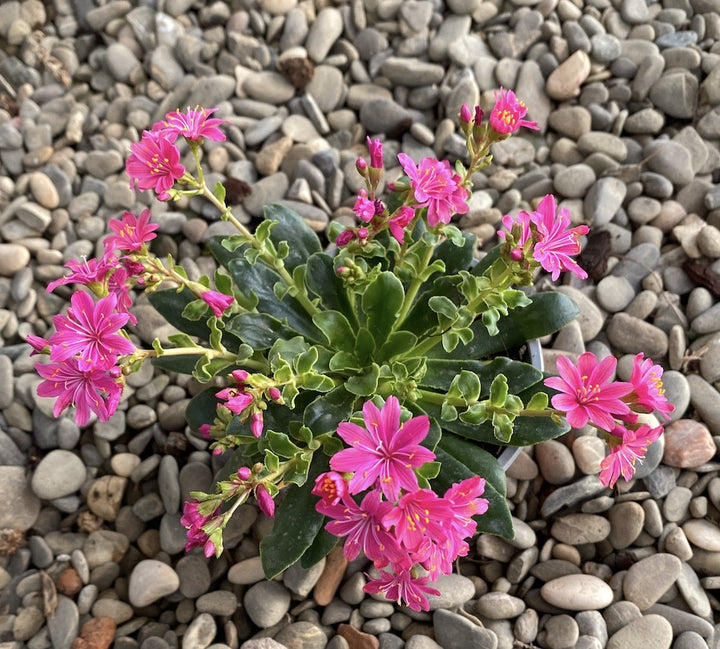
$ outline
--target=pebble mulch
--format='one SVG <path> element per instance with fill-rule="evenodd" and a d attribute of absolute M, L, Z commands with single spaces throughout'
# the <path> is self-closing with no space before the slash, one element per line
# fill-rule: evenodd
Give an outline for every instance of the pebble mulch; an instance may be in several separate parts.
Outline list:
<path fill-rule="evenodd" d="M 716 455 L 720 434 L 720 66 L 720 1 L 714 0 L 235 0 L 229 1 L 11 0 L 0 3 L 0 530 L 0 649 L 183 649 L 703 649 L 720 644 L 720 464 Z M 508 492 L 518 531 L 513 542 L 482 535 L 454 574 L 441 579 L 429 613 L 419 614 L 364 595 L 364 563 L 347 564 L 337 551 L 308 572 L 294 566 L 273 582 L 263 581 L 257 550 L 272 523 L 250 505 L 241 507 L 226 536 L 227 553 L 217 560 L 182 551 L 186 536 L 178 521 L 188 491 L 209 488 L 216 462 L 200 440 L 186 434 L 183 411 L 200 386 L 186 377 L 153 373 L 151 366 L 130 377 L 121 408 L 110 421 L 79 430 L 70 417 L 54 418 L 51 403 L 34 393 L 39 380 L 23 336 L 46 335 L 70 295 L 69 289 L 48 295 L 43 287 L 62 273 L 64 262 L 100 253 L 108 219 L 149 206 L 160 227 L 155 251 L 174 254 L 192 278 L 215 269 L 202 247 L 206 237 L 225 231 L 214 210 L 194 199 L 167 206 L 131 191 L 123 167 L 129 144 L 169 110 L 203 104 L 228 121 L 228 141 L 204 145 L 212 179 L 232 178 L 249 184 L 253 192 L 234 208 L 238 219 L 251 224 L 267 201 L 285 201 L 321 233 L 332 219 L 348 224 L 359 180 L 353 169 L 367 134 L 384 137 L 388 180 L 399 175 L 395 152 L 455 158 L 464 154 L 455 119 L 462 103 L 490 108 L 498 86 L 515 89 L 541 127 L 496 146 L 493 166 L 476 177 L 470 211 L 458 223 L 491 247 L 502 215 L 553 191 L 577 221 L 592 225 L 594 253 L 584 259 L 592 279 L 560 286 L 580 307 L 580 318 L 544 344 L 548 368 L 559 354 L 616 354 L 619 378 L 628 378 L 632 354 L 643 351 L 664 365 L 667 395 L 676 408 L 672 422 L 631 483 L 608 491 L 597 478 L 604 447 L 591 430 L 581 430 L 523 453 L 509 471 Z M 169 331 L 140 297 L 134 335 L 145 344 Z"/>

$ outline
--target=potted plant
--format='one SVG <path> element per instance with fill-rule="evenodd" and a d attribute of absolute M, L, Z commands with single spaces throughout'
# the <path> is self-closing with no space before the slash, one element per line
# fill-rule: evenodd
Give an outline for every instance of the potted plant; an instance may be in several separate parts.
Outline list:
<path fill-rule="evenodd" d="M 612 382 L 616 359 L 582 355 L 577 367 L 565 358 L 557 365 L 561 376 L 549 378 L 517 355 L 528 341 L 556 332 L 578 314 L 569 298 L 554 292 L 530 293 L 534 277 L 542 268 L 557 279 L 563 270 L 586 276 L 574 260 L 587 226 L 571 227 L 569 215 L 546 195 L 534 210 L 503 218 L 502 244 L 477 260 L 475 238 L 451 225 L 452 216 L 467 212 L 473 175 L 491 163 L 490 147 L 522 127 L 537 128 L 512 92 L 501 90 L 489 118 L 463 105 L 459 123 L 468 147 L 468 165 L 426 158 L 417 163 L 401 152 L 398 158 L 405 175 L 379 194 L 384 165 L 381 141 L 368 138 L 369 162 L 359 157 L 356 166 L 366 183 L 354 202 L 357 226 L 329 228 L 330 250 L 302 218 L 281 204 L 266 205 L 263 220 L 252 233 L 237 220 L 226 203 L 224 185 L 207 186 L 201 164 L 202 140 L 223 140 L 222 121 L 203 109 L 171 113 L 131 147 L 126 168 L 133 184 L 165 201 L 184 196 L 205 196 L 238 233 L 208 240 L 207 247 L 220 266 L 214 277 L 191 280 L 172 258 L 162 261 L 147 246 L 156 235 L 149 211 L 112 220 L 103 258 L 69 263 L 70 274 L 49 285 L 79 284 L 67 313 L 54 318 L 56 332 L 47 340 L 31 336 L 28 341 L 51 362 L 38 364 L 40 395 L 57 397 L 56 414 L 73 405 L 79 425 L 87 425 L 92 414 L 105 421 L 117 409 L 126 376 L 148 360 L 163 370 L 189 373 L 209 387 L 189 401 L 186 421 L 225 462 L 212 493 L 193 493 L 181 520 L 188 529 L 188 549 L 202 545 L 207 556 L 222 553 L 222 531 L 237 507 L 253 495 L 262 511 L 275 518 L 273 532 L 261 542 L 262 564 L 269 579 L 299 560 L 307 567 L 322 559 L 342 538 L 348 559 L 364 552 L 378 570 L 365 589 L 425 609 L 433 580 L 469 549 L 467 539 L 478 531 L 513 537 L 511 517 L 505 499 L 505 477 L 495 449 L 535 444 L 591 422 L 599 428 L 611 447 L 600 477 L 608 484 L 631 475 L 635 461 L 663 430 L 638 423 L 636 412 L 670 409 L 661 391 L 661 369 L 640 355 L 630 383 Z M 129 289 L 144 289 L 155 308 L 178 330 L 165 345 L 156 339 L 151 349 L 139 349 L 123 328 L 134 320 Z M 195 161 L 195 175 L 182 166 L 179 144 L 185 142 Z"/>

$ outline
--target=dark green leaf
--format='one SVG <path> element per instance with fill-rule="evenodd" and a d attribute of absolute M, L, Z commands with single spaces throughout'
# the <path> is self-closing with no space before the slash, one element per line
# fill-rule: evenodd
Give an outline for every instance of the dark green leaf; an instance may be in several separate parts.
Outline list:
<path fill-rule="evenodd" d="M 179 293 L 176 289 L 159 290 L 148 294 L 148 298 L 153 306 L 169 323 L 180 331 L 203 340 L 209 340 L 210 330 L 204 320 L 189 320 L 182 315 L 186 306 L 197 300 L 189 289 L 184 288 Z"/>
<path fill-rule="evenodd" d="M 321 528 L 310 547 L 306 550 L 301 559 L 301 565 L 305 570 L 315 565 L 329 553 L 338 543 L 340 539 Z"/>
<path fill-rule="evenodd" d="M 167 371 L 177 372 L 184 374 L 191 374 L 195 368 L 198 358 L 198 354 L 188 354 L 186 355 L 160 356 L 150 359 L 153 365 Z"/>
<path fill-rule="evenodd" d="M 292 442 L 288 436 L 284 433 L 274 431 L 267 429 L 264 434 L 264 440 L 268 447 L 277 455 L 284 458 L 290 458 L 302 450 Z"/>
<path fill-rule="evenodd" d="M 410 351 L 414 347 L 418 340 L 416 335 L 407 331 L 395 331 L 388 337 L 380 349 L 376 356 L 376 360 L 381 362 Z"/>
<path fill-rule="evenodd" d="M 369 369 L 363 374 L 359 374 L 348 378 L 345 384 L 345 389 L 354 394 L 360 396 L 371 396 L 376 393 L 379 379 L 380 368 L 377 364 L 373 363 Z"/>
<path fill-rule="evenodd" d="M 366 320 L 366 326 L 372 334 L 377 345 L 381 345 L 389 335 L 395 322 L 399 311 L 402 306 L 404 297 L 404 289 L 399 279 L 388 270 L 379 274 L 375 280 L 367 286 L 362 298 L 362 305 Z"/>
<path fill-rule="evenodd" d="M 489 335 L 480 321 L 476 321 L 472 326 L 474 337 L 468 345 L 459 345 L 451 354 L 451 358 L 480 359 L 500 353 L 506 353 L 523 345 L 526 341 L 542 337 L 559 330 L 578 315 L 579 310 L 571 299 L 560 293 L 548 291 L 539 293 L 532 297 L 532 304 L 527 307 L 511 311 L 508 316 L 501 317 L 498 322 L 499 333 L 493 337 Z M 429 351 L 429 356 L 437 356 L 437 349 Z"/>
<path fill-rule="evenodd" d="M 345 315 L 353 326 L 357 326 L 357 320 L 350 302 L 347 291 L 342 280 L 335 270 L 332 258 L 325 253 L 312 255 L 308 260 L 305 278 L 306 285 L 320 300 L 323 306 L 329 310 L 337 311 Z"/>
<path fill-rule="evenodd" d="M 433 255 L 433 260 L 441 260 L 445 265 L 445 274 L 449 276 L 455 274 L 460 270 L 467 270 L 470 266 L 473 259 L 476 237 L 466 232 L 463 232 L 464 244 L 461 248 L 457 246 L 450 240 L 445 240 L 436 246 Z"/>
<path fill-rule="evenodd" d="M 319 452 L 314 458 L 310 469 L 307 482 L 301 487 L 293 486 L 288 487 L 284 500 L 278 505 L 275 514 L 273 531 L 260 542 L 261 559 L 264 572 L 268 579 L 272 579 L 296 562 L 312 544 L 322 526 L 324 517 L 314 509 L 319 498 L 311 493 L 315 478 L 327 468 L 327 461 Z"/>
<path fill-rule="evenodd" d="M 215 418 L 216 410 L 216 406 L 219 402 L 216 398 L 217 387 L 213 387 L 202 391 L 192 398 L 186 407 L 185 416 L 188 423 L 192 429 L 197 431 L 202 424 L 212 424 Z"/>
<path fill-rule="evenodd" d="M 503 244 L 498 244 L 486 254 L 483 258 L 479 260 L 477 264 L 472 267 L 471 274 L 478 276 L 483 275 L 500 256 L 500 251 Z"/>
<path fill-rule="evenodd" d="M 362 366 L 369 362 L 375 349 L 375 342 L 372 335 L 368 329 L 364 327 L 362 327 L 358 330 L 356 342 L 355 353 Z"/>
<path fill-rule="evenodd" d="M 315 437 L 327 433 L 336 431 L 338 423 L 348 420 L 352 414 L 355 397 L 346 390 L 344 386 L 339 386 L 330 392 L 320 396 L 306 407 L 303 422 L 312 432 Z"/>
<path fill-rule="evenodd" d="M 260 263 L 252 265 L 242 258 L 237 258 L 229 263 L 229 270 L 236 284 L 249 293 L 251 290 L 258 300 L 258 311 L 268 314 L 299 333 L 316 342 L 320 342 L 323 337 L 312 322 L 311 318 L 296 299 L 288 296 L 280 301 L 274 294 L 273 285 L 282 279 L 275 271 Z"/>
<path fill-rule="evenodd" d="M 236 316 L 226 323 L 226 330 L 233 334 L 256 350 L 269 349 L 277 339 L 290 339 L 298 334 L 284 325 L 275 318 L 263 313 L 249 313 Z"/>
<path fill-rule="evenodd" d="M 292 271 L 296 266 L 306 263 L 311 254 L 320 252 L 322 248 L 317 234 L 310 228 L 302 217 L 284 205 L 277 203 L 272 203 L 264 207 L 264 218 L 277 223 L 270 231 L 270 239 L 277 245 L 284 241 L 290 244 L 288 255 L 284 261 L 286 267 Z"/>
<path fill-rule="evenodd" d="M 485 397 L 489 395 L 489 388 L 495 376 L 500 373 L 504 374 L 508 381 L 510 391 L 515 394 L 519 394 L 523 390 L 541 381 L 543 376 L 541 372 L 528 364 L 502 357 L 498 357 L 489 361 L 428 359 L 427 364 L 427 372 L 419 382 L 420 387 L 426 387 L 441 391 L 447 391 L 452 383 L 453 378 L 464 370 L 472 372 L 479 378 L 481 385 L 480 395 Z"/>
<path fill-rule="evenodd" d="M 318 328 L 322 331 L 333 349 L 349 352 L 353 351 L 355 347 L 355 334 L 350 324 L 345 316 L 341 313 L 337 311 L 322 311 L 313 315 L 313 321 Z"/>

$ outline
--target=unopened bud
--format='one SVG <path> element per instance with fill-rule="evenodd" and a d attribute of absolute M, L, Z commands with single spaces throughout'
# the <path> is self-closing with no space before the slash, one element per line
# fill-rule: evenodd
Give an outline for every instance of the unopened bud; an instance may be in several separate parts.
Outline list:
<path fill-rule="evenodd" d="M 281 392 L 278 388 L 272 387 L 273 388 L 269 388 L 268 393 L 271 399 L 276 402 L 281 400 L 282 396 Z"/>
<path fill-rule="evenodd" d="M 247 371 L 240 369 L 234 370 L 231 374 L 236 381 L 241 384 L 245 382 L 250 374 Z"/>
<path fill-rule="evenodd" d="M 523 251 L 519 248 L 515 248 L 510 251 L 509 257 L 514 261 L 518 261 L 522 260 L 523 256 Z"/>
<path fill-rule="evenodd" d="M 465 124 L 469 124 L 472 119 L 472 114 L 470 108 L 467 104 L 463 104 L 460 111 L 460 120 Z"/>
<path fill-rule="evenodd" d="M 251 470 L 247 467 L 240 467 L 237 472 L 238 477 L 242 480 L 245 481 L 249 480 L 251 476 Z"/>
<path fill-rule="evenodd" d="M 263 428 L 263 416 L 261 412 L 257 412 L 251 415 L 250 427 L 251 431 L 256 438 L 258 438 L 261 436 Z"/>
<path fill-rule="evenodd" d="M 362 239 L 366 239 L 368 235 L 368 232 L 367 228 L 359 228 L 357 232 L 358 238 Z"/>

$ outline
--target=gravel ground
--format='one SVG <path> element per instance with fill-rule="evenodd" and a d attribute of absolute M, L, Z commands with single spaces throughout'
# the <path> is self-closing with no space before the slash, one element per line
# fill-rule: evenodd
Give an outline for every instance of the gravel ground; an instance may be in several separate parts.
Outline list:
<path fill-rule="evenodd" d="M 720 461 L 720 303 L 720 2 L 716 0 L 345 0 L 233 0 L 218 3 L 193 0 L 25 0 L 0 3 L 0 489 L 0 588 L 0 649 L 106 649 L 238 649 L 528 649 L 698 649 L 720 647 Z M 111 421 L 78 429 L 71 417 L 53 418 L 51 402 L 34 394 L 39 380 L 23 339 L 28 333 L 44 336 L 69 297 L 69 289 L 47 295 L 44 286 L 62 274 L 65 261 L 98 254 L 108 219 L 149 206 L 161 229 L 154 250 L 175 255 L 192 277 L 214 270 L 202 242 L 226 228 L 203 203 L 161 204 L 130 190 L 123 163 L 130 143 L 169 110 L 201 103 L 229 122 L 227 143 L 205 143 L 206 161 L 216 179 L 231 177 L 251 184 L 253 193 L 235 208 L 237 218 L 251 224 L 268 200 L 292 205 L 320 233 L 332 219 L 348 223 L 359 180 L 353 169 L 367 134 L 383 137 L 388 166 L 400 149 L 412 155 L 463 156 L 454 118 L 463 102 L 489 109 L 500 84 L 524 98 L 541 132 L 525 132 L 494 148 L 494 164 L 476 179 L 470 212 L 458 221 L 489 249 L 502 215 L 551 192 L 593 233 L 582 261 L 592 277 L 583 283 L 567 276 L 561 289 L 580 305 L 581 317 L 544 345 L 548 368 L 559 354 L 616 354 L 620 379 L 628 377 L 633 353 L 643 351 L 665 367 L 666 393 L 676 409 L 671 423 L 631 483 L 606 490 L 597 478 L 604 445 L 587 429 L 524 452 L 509 471 L 508 494 L 518 533 L 513 542 L 482 535 L 455 574 L 443 578 L 427 615 L 364 596 L 363 562 L 347 565 L 337 552 L 309 572 L 293 567 L 275 582 L 263 581 L 256 552 L 272 523 L 249 504 L 240 508 L 219 561 L 183 551 L 180 505 L 189 490 L 209 488 L 216 460 L 185 428 L 183 408 L 199 386 L 182 376 L 154 375 L 151 366 L 130 377 L 121 408 Z M 140 297 L 134 334 L 142 343 L 168 331 Z"/>

